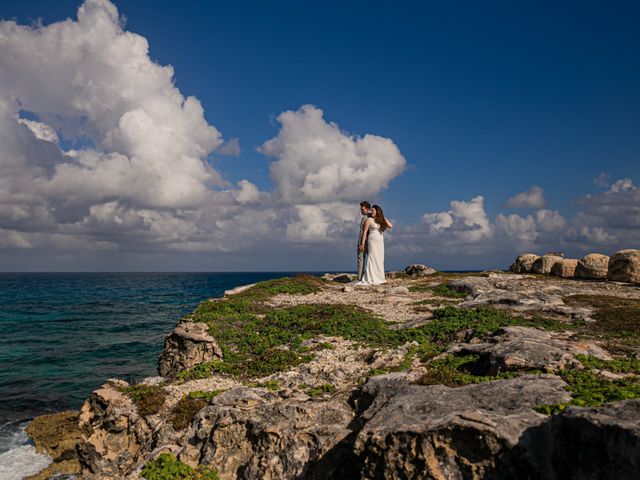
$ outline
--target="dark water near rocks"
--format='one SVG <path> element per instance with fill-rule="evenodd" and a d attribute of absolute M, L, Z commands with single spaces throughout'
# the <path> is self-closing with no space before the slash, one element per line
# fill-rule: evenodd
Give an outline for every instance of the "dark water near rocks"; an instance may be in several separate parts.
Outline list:
<path fill-rule="evenodd" d="M 0 455 L 15 446 L 14 432 L 24 420 L 43 413 L 68 409 L 78 409 L 87 395 L 107 378 L 112 377 L 133 381 L 156 374 L 156 364 L 164 336 L 182 315 L 189 313 L 204 299 L 221 296 L 225 290 L 235 286 L 283 276 L 281 272 L 255 273 L 0 273 Z"/>

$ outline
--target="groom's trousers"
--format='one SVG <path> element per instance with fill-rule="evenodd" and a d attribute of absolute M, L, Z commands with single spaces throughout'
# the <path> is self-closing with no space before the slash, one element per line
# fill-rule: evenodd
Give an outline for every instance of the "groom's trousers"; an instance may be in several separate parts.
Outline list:
<path fill-rule="evenodd" d="M 360 279 L 361 281 L 364 274 L 364 269 L 366 262 L 366 258 L 367 254 L 366 250 L 364 251 L 360 251 L 358 250 L 357 260 L 358 282 Z"/>

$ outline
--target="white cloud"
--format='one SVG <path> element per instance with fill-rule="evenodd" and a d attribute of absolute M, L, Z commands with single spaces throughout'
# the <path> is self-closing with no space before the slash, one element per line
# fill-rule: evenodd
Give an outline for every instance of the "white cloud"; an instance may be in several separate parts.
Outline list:
<path fill-rule="evenodd" d="M 544 190 L 540 187 L 536 186 L 532 186 L 528 191 L 521 192 L 507 200 L 506 207 L 511 208 L 544 208 L 546 204 L 544 197 Z"/>
<path fill-rule="evenodd" d="M 322 110 L 311 105 L 304 105 L 299 110 L 282 112 L 277 118 L 281 125 L 278 135 L 264 143 L 258 151 L 276 159 L 270 166 L 271 178 L 275 186 L 275 194 L 282 202 L 292 204 L 309 204 L 333 201 L 357 201 L 373 197 L 388 186 L 389 182 L 404 170 L 406 161 L 392 140 L 375 135 L 367 134 L 361 138 L 345 133 L 334 123 L 324 121 Z"/>
<path fill-rule="evenodd" d="M 427 213 L 422 216 L 422 222 L 427 227 L 428 235 L 432 237 L 437 237 L 441 238 L 449 244 L 463 245 L 481 242 L 485 241 L 491 237 L 492 232 L 489 220 L 484 209 L 484 199 L 481 195 L 473 198 L 469 202 L 461 201 L 450 201 L 451 209 L 445 212 Z"/>
<path fill-rule="evenodd" d="M 222 155 L 226 155 L 235 157 L 239 156 L 241 152 L 240 143 L 238 138 L 232 138 L 224 143 L 223 145 L 218 148 L 217 152 Z"/>
<path fill-rule="evenodd" d="M 593 181 L 594 185 L 599 186 L 597 187 L 605 188 L 609 187 L 610 183 L 610 177 L 609 173 L 605 172 L 601 172 Z"/>

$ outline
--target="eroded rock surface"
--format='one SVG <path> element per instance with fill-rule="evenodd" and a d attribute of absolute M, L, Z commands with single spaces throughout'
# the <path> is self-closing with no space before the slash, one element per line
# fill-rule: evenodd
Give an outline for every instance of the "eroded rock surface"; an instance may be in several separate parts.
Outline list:
<path fill-rule="evenodd" d="M 533 264 L 539 257 L 538 255 L 529 253 L 524 253 L 526 254 L 519 255 L 514 262 L 509 268 L 509 271 L 516 273 L 530 273 Z"/>
<path fill-rule="evenodd" d="M 541 257 L 537 258 L 533 263 L 530 270 L 532 273 L 543 274 L 549 274 L 551 271 L 551 269 L 556 262 L 563 260 L 563 257 L 555 255 L 546 254 Z"/>
<path fill-rule="evenodd" d="M 610 355 L 600 347 L 590 342 L 576 341 L 555 336 L 546 331 L 528 327 L 513 326 L 503 328 L 479 342 L 452 344 L 445 353 L 460 355 L 475 354 L 481 356 L 478 365 L 478 374 L 494 376 L 505 371 L 524 370 L 540 370 L 548 372 L 555 372 L 570 367 L 581 367 L 580 362 L 576 359 L 576 355 L 588 355 L 604 360 L 611 360 Z"/>
<path fill-rule="evenodd" d="M 182 371 L 202 363 L 222 358 L 222 353 L 215 338 L 208 334 L 208 326 L 204 323 L 200 323 L 188 321 L 181 321 L 174 330 L 165 337 L 163 349 L 158 362 L 158 370 L 161 376 L 173 376 Z"/>
<path fill-rule="evenodd" d="M 640 250 L 627 249 L 616 252 L 609 260 L 607 277 L 609 280 L 630 283 L 640 283 Z"/>
<path fill-rule="evenodd" d="M 575 278 L 588 279 L 606 279 L 607 277 L 609 261 L 609 257 L 605 255 L 596 253 L 591 253 L 579 260 L 576 266 L 575 273 Z"/>
<path fill-rule="evenodd" d="M 413 264 L 408 266 L 404 269 L 404 273 L 410 276 L 426 276 L 435 274 L 437 271 L 432 268 L 422 264 Z"/>
<path fill-rule="evenodd" d="M 575 271 L 578 261 L 577 259 L 564 259 L 554 263 L 551 269 L 551 275 L 557 276 L 563 278 L 573 278 L 575 274 Z"/>
<path fill-rule="evenodd" d="M 407 384 L 397 375 L 372 378 L 363 388 L 363 393 L 374 400 L 361 416 L 366 422 L 355 440 L 355 450 L 361 461 L 361 479 L 469 479 L 490 478 L 498 464 L 499 458 L 517 445 L 524 431 L 546 421 L 548 417 L 534 412 L 533 407 L 542 403 L 564 402 L 570 398 L 561 379 L 553 376 L 524 376 L 510 380 L 451 388 L 440 385 L 424 386 Z"/>

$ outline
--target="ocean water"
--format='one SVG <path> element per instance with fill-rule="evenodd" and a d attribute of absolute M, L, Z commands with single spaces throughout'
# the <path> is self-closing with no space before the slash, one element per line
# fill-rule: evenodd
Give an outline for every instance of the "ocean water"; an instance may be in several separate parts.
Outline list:
<path fill-rule="evenodd" d="M 78 408 L 91 391 L 103 383 L 106 378 L 116 377 L 132 382 L 156 374 L 157 359 L 162 347 L 163 338 L 181 316 L 191 312 L 201 300 L 221 296 L 225 290 L 241 285 L 283 276 L 283 272 L 262 272 L 258 273 L 0 273 L 0 480 L 20 479 L 48 464 L 45 456 L 36 454 L 24 433 L 24 428 L 30 419 L 40 414 Z"/>

